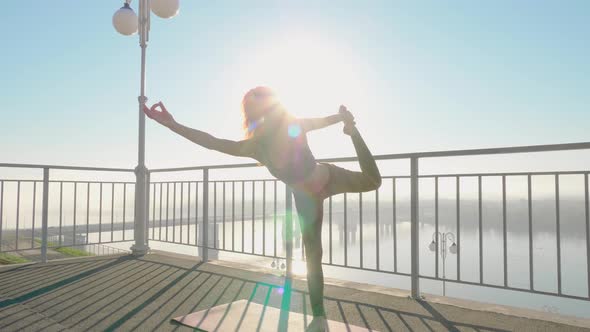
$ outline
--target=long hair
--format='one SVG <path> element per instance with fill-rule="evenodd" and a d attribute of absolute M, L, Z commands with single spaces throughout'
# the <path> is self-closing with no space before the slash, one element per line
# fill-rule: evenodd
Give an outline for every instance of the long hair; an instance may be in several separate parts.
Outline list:
<path fill-rule="evenodd" d="M 260 121 L 268 111 L 278 104 L 278 100 L 274 91 L 268 87 L 263 86 L 259 86 L 248 91 L 244 96 L 242 102 L 242 119 L 243 117 L 242 128 L 246 139 L 251 138 L 254 134 L 258 126 Z"/>

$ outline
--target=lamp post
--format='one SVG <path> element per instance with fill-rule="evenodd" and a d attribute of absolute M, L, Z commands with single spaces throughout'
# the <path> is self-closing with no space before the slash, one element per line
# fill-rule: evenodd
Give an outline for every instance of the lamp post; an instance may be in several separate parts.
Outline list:
<path fill-rule="evenodd" d="M 145 165 L 145 115 L 143 112 L 143 107 L 147 101 L 145 94 L 145 73 L 146 53 L 147 43 L 149 39 L 150 21 L 150 9 L 158 16 L 164 18 L 170 18 L 174 16 L 178 13 L 179 5 L 179 0 L 139 0 L 139 15 L 136 15 L 130 5 L 131 0 L 126 0 L 121 8 L 114 13 L 112 20 L 114 28 L 120 33 L 127 36 L 139 33 L 139 42 L 141 50 L 141 69 L 139 105 L 138 158 L 138 164 L 135 169 L 136 180 L 135 193 L 135 209 L 134 236 L 135 242 L 131 249 L 134 255 L 142 255 L 147 253 L 149 249 L 147 237 L 147 208 L 148 194 L 147 187 L 148 171 Z"/>
<path fill-rule="evenodd" d="M 446 296 L 446 285 L 445 281 L 446 277 L 446 268 L 445 263 L 447 255 L 447 249 L 452 254 L 457 254 L 457 246 L 455 242 L 455 235 L 450 232 L 434 232 L 432 235 L 432 241 L 429 246 L 429 250 L 436 253 L 437 251 L 437 244 L 439 244 L 438 251 L 442 259 L 443 273 L 443 296 Z M 447 247 L 448 242 L 453 243 Z"/>

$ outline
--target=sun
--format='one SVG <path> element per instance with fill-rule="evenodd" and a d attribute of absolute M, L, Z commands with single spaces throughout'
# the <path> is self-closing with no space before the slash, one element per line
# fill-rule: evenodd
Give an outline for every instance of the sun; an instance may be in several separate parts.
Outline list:
<path fill-rule="evenodd" d="M 246 56 L 240 58 L 240 64 L 235 66 L 236 70 L 231 71 L 231 80 L 236 94 L 242 94 L 253 86 L 264 85 L 269 86 L 276 90 L 284 105 L 297 116 L 319 116 L 332 110 L 337 111 L 339 104 L 358 105 L 366 95 L 363 82 L 359 74 L 362 62 L 357 59 L 354 52 L 342 46 L 328 40 L 322 40 L 312 35 L 289 35 L 289 38 L 277 38 L 275 43 L 268 42 L 245 52 Z"/>

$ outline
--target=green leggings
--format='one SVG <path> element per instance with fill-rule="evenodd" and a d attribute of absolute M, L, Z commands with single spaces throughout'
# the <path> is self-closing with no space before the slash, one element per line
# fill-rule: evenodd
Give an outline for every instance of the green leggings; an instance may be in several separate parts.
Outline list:
<path fill-rule="evenodd" d="M 296 206 L 299 217 L 306 257 L 308 286 L 313 316 L 325 316 L 325 311 L 323 303 L 323 296 L 324 282 L 322 266 L 322 247 L 321 234 L 323 215 L 323 202 L 326 197 L 346 192 L 365 192 L 375 190 L 381 185 L 381 175 L 374 159 L 357 129 L 351 136 L 362 172 L 351 171 L 331 164 L 326 164 L 329 168 L 329 181 L 320 192 L 314 193 L 296 190 L 293 191 Z"/>

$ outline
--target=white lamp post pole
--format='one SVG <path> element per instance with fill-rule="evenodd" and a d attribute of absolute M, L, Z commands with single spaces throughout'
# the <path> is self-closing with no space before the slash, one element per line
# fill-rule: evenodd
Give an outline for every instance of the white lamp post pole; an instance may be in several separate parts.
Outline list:
<path fill-rule="evenodd" d="M 139 0 L 139 16 L 135 15 L 129 4 L 132 0 L 126 0 L 123 7 L 113 14 L 113 25 L 118 32 L 124 35 L 132 35 L 138 31 L 141 50 L 141 71 L 139 105 L 138 111 L 139 119 L 138 142 L 138 164 L 135 170 L 136 177 L 135 196 L 135 209 L 134 236 L 135 242 L 131 249 L 134 255 L 144 255 L 149 251 L 147 235 L 148 225 L 148 210 L 147 212 L 148 192 L 147 187 L 148 171 L 145 165 L 145 115 L 143 111 L 143 107 L 147 101 L 145 94 L 145 73 L 146 53 L 147 43 L 149 39 L 150 21 L 151 9 L 157 15 L 163 18 L 169 18 L 175 16 L 178 12 L 179 4 L 179 0 Z"/>
<path fill-rule="evenodd" d="M 135 170 L 136 179 L 135 204 L 136 215 L 134 229 L 134 235 L 135 243 L 131 248 L 134 255 L 145 255 L 149 249 L 146 236 L 147 232 L 147 200 L 148 200 L 146 187 L 147 171 L 145 164 L 145 115 L 143 111 L 143 107 L 147 101 L 145 94 L 145 74 L 146 52 L 149 31 L 150 13 L 148 0 L 139 0 L 139 35 L 141 51 L 141 65 L 140 96 L 138 97 L 139 107 L 138 153 L 138 164 Z"/>

